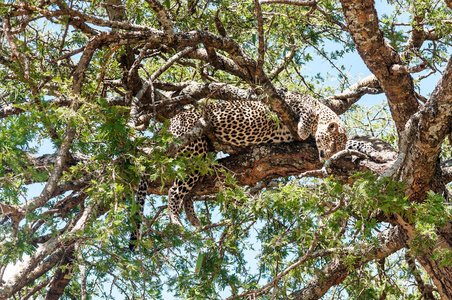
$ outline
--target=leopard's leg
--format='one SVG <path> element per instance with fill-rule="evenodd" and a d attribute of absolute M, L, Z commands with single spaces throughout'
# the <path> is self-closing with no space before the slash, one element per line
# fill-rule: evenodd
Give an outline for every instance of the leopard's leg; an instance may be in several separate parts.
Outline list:
<path fill-rule="evenodd" d="M 188 205 L 185 203 L 187 200 L 184 201 L 185 196 L 189 193 L 198 181 L 200 177 L 200 173 L 196 171 L 183 181 L 178 179 L 176 179 L 173 185 L 170 189 L 168 195 L 168 208 L 170 220 L 171 223 L 176 224 L 182 227 L 179 216 L 182 205 L 184 205 L 184 207 L 187 217 L 192 225 L 199 227 L 200 223 L 199 219 L 196 217 L 191 199 L 189 201 Z M 200 138 L 195 140 L 192 144 L 188 145 L 184 151 L 191 151 L 190 157 L 197 155 L 205 155 L 207 152 L 207 142 L 205 138 Z"/>
<path fill-rule="evenodd" d="M 183 180 L 176 179 L 172 186 L 169 190 L 168 195 L 168 211 L 171 223 L 183 227 L 182 223 L 180 221 L 179 214 L 180 216 L 180 211 L 183 201 L 184 196 L 189 192 Z"/>
<path fill-rule="evenodd" d="M 191 198 L 187 198 L 183 203 L 184 207 L 184 210 L 188 219 L 193 226 L 197 227 L 201 227 L 201 223 L 199 219 L 198 219 L 194 210 L 194 207 L 193 202 Z"/>
<path fill-rule="evenodd" d="M 129 249 L 134 252 L 136 248 L 136 242 L 141 236 L 141 229 L 143 213 L 145 200 L 147 193 L 148 186 L 148 182 L 146 178 L 140 178 L 139 184 L 136 196 L 136 203 L 138 207 L 135 213 L 132 217 L 134 221 L 135 227 L 131 234 L 129 241 Z"/>
<path fill-rule="evenodd" d="M 200 227 L 201 223 L 199 219 L 198 219 L 194 210 L 193 200 L 189 197 L 185 197 L 183 201 L 184 210 L 187 217 L 189 221 L 192 225 L 196 227 Z M 193 175 L 195 176 L 190 177 L 188 181 L 187 182 L 188 185 L 191 185 L 191 189 L 193 188 L 195 184 L 199 181 L 200 176 L 199 172 L 195 172 L 197 173 Z"/>

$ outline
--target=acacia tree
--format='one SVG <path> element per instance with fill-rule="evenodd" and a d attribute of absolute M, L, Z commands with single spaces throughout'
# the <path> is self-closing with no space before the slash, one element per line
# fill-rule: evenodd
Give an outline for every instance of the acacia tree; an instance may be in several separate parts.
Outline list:
<path fill-rule="evenodd" d="M 179 298 L 257 298 L 318 299 L 327 294 L 331 299 L 452 299 L 452 227 L 447 185 L 452 179 L 451 150 L 446 138 L 452 131 L 452 60 L 449 54 L 452 2 L 427 0 L 389 1 L 378 15 L 374 1 L 350 0 L 334 1 L 268 0 L 254 1 L 148 0 L 142 3 L 118 0 L 94 1 L 1 1 L 0 103 L 0 214 L 0 299 L 58 298 L 89 299 L 94 297 L 163 298 L 167 289 Z M 320 164 L 314 140 L 275 145 L 258 145 L 244 149 L 219 143 L 210 127 L 199 124 L 177 141 L 166 133 L 166 120 L 189 106 L 201 108 L 209 101 L 262 100 L 296 135 L 298 119 L 284 101 L 285 90 L 313 95 L 344 118 L 350 132 L 349 149 Z M 169 226 L 164 197 L 172 181 L 196 171 L 206 175 L 191 193 L 202 223 L 202 228 Z M 209 138 L 212 151 L 223 151 L 230 156 L 188 159 L 175 153 L 202 133 Z M 143 216 L 133 198 L 140 177 L 149 177 L 148 197 Z M 348 72 L 347 57 L 353 54 L 364 62 L 370 72 L 364 79 Z M 384 100 L 378 108 L 364 108 L 358 101 L 367 94 L 377 94 Z M 135 253 L 129 250 L 129 236 L 138 227 L 140 231 Z M 314 59 L 328 65 L 325 72 L 305 67 Z M 434 75 L 438 82 L 430 95 L 424 91 Z M 29 197 L 32 184 L 39 185 L 39 194 Z M 41 143 L 52 144 L 39 153 Z"/>

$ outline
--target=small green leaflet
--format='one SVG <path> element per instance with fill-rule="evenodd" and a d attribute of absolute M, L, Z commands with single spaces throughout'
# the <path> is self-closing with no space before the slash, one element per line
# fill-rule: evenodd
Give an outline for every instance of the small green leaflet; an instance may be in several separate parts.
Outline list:
<path fill-rule="evenodd" d="M 252 34 L 252 43 L 255 44 L 257 39 L 257 35 L 256 34 Z"/>
<path fill-rule="evenodd" d="M 203 253 L 199 253 L 196 264 L 195 271 L 197 273 L 199 273 L 202 266 L 204 255 Z"/>

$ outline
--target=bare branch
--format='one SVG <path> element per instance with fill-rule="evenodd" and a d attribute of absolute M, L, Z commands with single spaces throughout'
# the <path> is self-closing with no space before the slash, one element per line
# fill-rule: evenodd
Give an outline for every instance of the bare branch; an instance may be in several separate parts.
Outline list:
<path fill-rule="evenodd" d="M 284 60 L 282 60 L 278 66 L 277 66 L 271 71 L 269 76 L 270 80 L 272 80 L 278 76 L 279 74 L 294 57 L 296 53 L 296 51 L 295 47 L 291 47 L 291 48 L 284 58 Z"/>
<path fill-rule="evenodd" d="M 214 21 L 216 27 L 219 34 L 224 37 L 227 35 L 226 31 L 223 24 L 219 18 L 218 16 L 219 12 L 219 10 L 217 10 L 215 14 Z"/>
<path fill-rule="evenodd" d="M 187 55 L 190 58 L 202 60 L 210 63 L 214 67 L 219 70 L 224 70 L 232 75 L 236 76 L 245 80 L 249 74 L 245 73 L 233 60 L 222 55 L 218 53 L 215 53 L 215 56 L 209 55 L 206 49 L 199 48 Z M 252 78 L 247 79 L 252 81 Z"/>
<path fill-rule="evenodd" d="M 74 253 L 75 247 L 76 246 L 72 245 L 65 249 L 63 256 L 59 263 L 59 267 L 57 268 L 53 277 L 50 283 L 45 300 L 56 300 L 60 299 L 66 287 L 69 283 L 72 278 L 72 273 L 74 266 L 74 262 L 75 258 Z"/>
<path fill-rule="evenodd" d="M 415 278 L 418 288 L 420 292 L 423 296 L 425 300 L 436 300 L 436 298 L 433 294 L 433 287 L 429 285 L 426 285 L 423 280 L 419 271 L 418 269 L 417 271 L 416 264 L 414 258 L 410 255 L 409 251 L 406 251 L 405 255 L 405 259 L 413 277 Z"/>
<path fill-rule="evenodd" d="M 395 64 L 391 66 L 391 71 L 395 73 L 417 73 L 422 71 L 425 70 L 428 64 L 425 60 L 424 62 L 418 65 L 414 66 L 408 66 Z"/>
<path fill-rule="evenodd" d="M 20 113 L 24 112 L 24 110 L 20 108 L 14 106 L 10 104 L 11 105 L 8 105 L 0 106 L 0 119 L 8 116 L 20 114 Z"/>
<path fill-rule="evenodd" d="M 339 152 L 335 154 L 327 160 L 322 168 L 317 170 L 312 170 L 304 172 L 303 173 L 298 175 L 298 178 L 310 177 L 325 178 L 329 176 L 331 172 L 331 165 L 340 158 L 353 155 L 362 158 L 367 158 L 367 156 L 359 151 L 355 150 L 346 149 Z"/>
<path fill-rule="evenodd" d="M 52 278 L 48 278 L 44 280 L 31 289 L 21 300 L 26 300 L 33 296 L 36 293 L 41 290 L 46 286 L 48 285 L 51 279 Z"/>
<path fill-rule="evenodd" d="M 292 270 L 298 267 L 310 258 L 313 251 L 317 245 L 319 234 L 318 230 L 314 234 L 313 239 L 310 246 L 306 252 L 299 260 L 294 263 L 290 265 L 285 269 L 279 273 L 267 284 L 261 288 L 254 290 L 249 291 L 227 298 L 227 300 L 237 299 L 238 298 L 242 298 L 249 295 L 253 297 L 253 298 L 268 293 L 271 288 L 277 285 L 281 278 L 288 274 Z"/>
<path fill-rule="evenodd" d="M 196 47 L 187 47 L 174 55 L 164 64 L 160 67 L 151 75 L 150 80 L 153 81 L 169 68 L 176 62 L 181 58 L 185 56 L 196 49 Z"/>
<path fill-rule="evenodd" d="M 320 101 L 329 107 L 336 113 L 339 115 L 345 112 L 349 109 L 352 104 L 356 103 L 360 98 L 366 94 L 375 94 L 384 93 L 377 78 L 373 75 L 370 75 L 363 79 L 362 79 L 348 88 L 344 92 L 335 95 Z"/>

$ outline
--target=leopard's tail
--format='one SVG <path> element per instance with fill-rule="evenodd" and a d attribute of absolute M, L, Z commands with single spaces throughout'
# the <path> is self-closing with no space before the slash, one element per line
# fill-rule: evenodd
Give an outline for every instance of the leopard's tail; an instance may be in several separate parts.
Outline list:
<path fill-rule="evenodd" d="M 148 185 L 148 181 L 144 178 L 140 178 L 139 184 L 136 196 L 136 201 L 137 209 L 132 217 L 133 223 L 133 229 L 130 236 L 129 243 L 129 248 L 131 251 L 135 251 L 137 247 L 137 242 L 141 237 L 141 232 L 143 213 L 145 200 L 147 193 Z"/>

